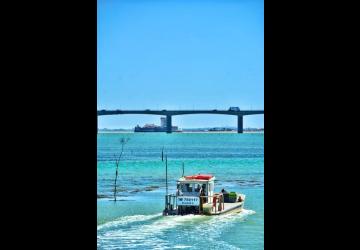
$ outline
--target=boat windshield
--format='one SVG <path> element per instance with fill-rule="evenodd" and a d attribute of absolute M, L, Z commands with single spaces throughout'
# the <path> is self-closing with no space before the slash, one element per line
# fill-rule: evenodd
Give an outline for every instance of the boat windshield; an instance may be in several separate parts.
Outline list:
<path fill-rule="evenodd" d="M 193 192 L 193 184 L 191 183 L 184 183 L 180 185 L 182 193 L 183 192 Z"/>
<path fill-rule="evenodd" d="M 184 194 L 198 195 L 200 192 L 202 188 L 206 194 L 206 184 L 194 183 L 181 183 L 179 186 L 179 190 Z"/>

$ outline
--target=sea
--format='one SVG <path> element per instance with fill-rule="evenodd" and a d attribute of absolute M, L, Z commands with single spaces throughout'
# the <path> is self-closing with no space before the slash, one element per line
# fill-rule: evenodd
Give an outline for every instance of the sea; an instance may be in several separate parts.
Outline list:
<path fill-rule="evenodd" d="M 97 248 L 102 249 L 241 249 L 255 250 L 264 248 L 264 133 L 174 133 L 170 134 L 162 133 L 99 133 L 97 137 Z M 162 216 L 165 202 L 164 197 L 166 192 L 165 155 L 168 162 L 168 187 L 169 193 L 175 193 L 177 179 L 182 176 L 184 167 L 184 174 L 189 175 L 202 173 L 216 175 L 215 192 L 219 191 L 223 188 L 228 191 L 240 192 L 246 195 L 244 210 L 240 213 L 216 216 L 189 215 L 181 216 Z M 114 184 L 116 168 L 115 159 L 121 153 L 121 139 L 128 140 L 123 148 L 123 152 L 120 162 L 117 183 L 117 202 L 114 201 Z"/>

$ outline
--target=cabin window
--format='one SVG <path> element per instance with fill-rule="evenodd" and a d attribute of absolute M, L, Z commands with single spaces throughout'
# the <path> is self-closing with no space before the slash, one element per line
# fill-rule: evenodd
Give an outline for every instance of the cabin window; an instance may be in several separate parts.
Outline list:
<path fill-rule="evenodd" d="M 186 184 L 181 184 L 181 191 L 184 192 L 193 192 L 191 191 L 192 189 L 192 188 L 189 183 L 184 183 Z"/>
<path fill-rule="evenodd" d="M 203 187 L 204 191 L 206 191 L 206 185 L 204 183 L 203 185 L 196 183 L 184 183 L 180 185 L 180 188 L 182 192 L 200 192 L 201 188 Z M 204 186 L 204 184 L 205 185 L 205 189 Z"/>

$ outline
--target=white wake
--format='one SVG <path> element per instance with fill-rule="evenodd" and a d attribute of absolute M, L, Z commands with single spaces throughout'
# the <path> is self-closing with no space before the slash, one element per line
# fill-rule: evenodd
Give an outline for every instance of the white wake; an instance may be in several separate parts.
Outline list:
<path fill-rule="evenodd" d="M 171 239 L 164 237 L 164 233 L 180 226 L 189 226 L 188 230 L 173 230 L 176 235 L 176 241 L 181 241 L 181 238 L 188 239 L 192 239 L 197 242 L 201 239 L 206 239 L 210 241 L 213 247 L 224 247 L 227 249 L 239 249 L 218 239 L 217 239 L 222 228 L 230 226 L 233 223 L 243 220 L 248 216 L 255 213 L 255 211 L 243 209 L 240 213 L 215 216 L 188 215 L 180 216 L 162 216 L 161 214 L 147 215 L 140 215 L 126 216 L 114 221 L 103 224 L 98 226 L 98 246 L 108 249 L 115 249 L 121 247 L 121 249 L 133 249 L 137 248 L 154 249 L 193 248 L 186 244 L 177 244 Z M 139 225 L 137 222 L 145 223 Z"/>

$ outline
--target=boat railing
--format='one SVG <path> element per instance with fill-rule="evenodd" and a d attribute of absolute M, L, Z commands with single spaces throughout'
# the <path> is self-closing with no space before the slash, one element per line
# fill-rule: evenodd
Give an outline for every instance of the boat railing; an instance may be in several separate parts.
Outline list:
<path fill-rule="evenodd" d="M 168 211 L 172 211 L 176 209 L 177 207 L 177 203 L 176 205 L 177 201 L 176 196 L 175 194 L 167 194 L 169 195 L 165 195 L 165 210 Z"/>

